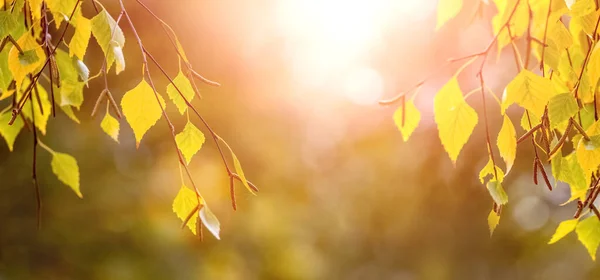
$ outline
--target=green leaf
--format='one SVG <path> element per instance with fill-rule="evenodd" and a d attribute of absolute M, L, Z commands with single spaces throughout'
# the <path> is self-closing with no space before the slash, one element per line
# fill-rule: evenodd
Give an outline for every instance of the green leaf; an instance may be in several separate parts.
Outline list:
<path fill-rule="evenodd" d="M 188 165 L 193 157 L 200 149 L 205 141 L 205 136 L 198 128 L 188 121 L 182 132 L 176 135 L 176 142 L 178 147 L 184 156 Z"/>
<path fill-rule="evenodd" d="M 550 122 L 551 127 L 554 128 L 560 124 L 566 121 L 577 113 L 578 109 L 577 102 L 572 93 L 564 93 L 553 96 L 549 101 L 548 106 L 548 115 Z"/>
<path fill-rule="evenodd" d="M 173 79 L 173 83 L 170 83 L 167 87 L 167 93 L 169 97 L 177 107 L 180 114 L 184 114 L 188 107 L 184 99 L 181 95 L 182 93 L 185 98 L 190 102 L 194 98 L 195 94 L 192 85 L 186 76 L 180 70 L 176 77 Z M 175 86 L 182 92 L 180 94 L 175 87 Z"/>
<path fill-rule="evenodd" d="M 438 126 L 439 136 L 444 147 L 448 153 L 453 163 L 455 163 L 461 150 L 468 140 L 474 129 L 478 121 L 477 113 L 465 101 L 456 77 L 453 77 L 448 83 L 443 86 L 434 98 L 434 107 L 435 121 Z"/>
<path fill-rule="evenodd" d="M 111 116 L 107 111 L 100 125 L 103 131 L 108 135 L 115 141 L 118 143 L 120 141 L 118 140 L 120 125 L 118 121 L 118 120 Z"/>
<path fill-rule="evenodd" d="M 173 202 L 172 208 L 177 217 L 184 221 L 191 212 L 198 204 L 198 199 L 196 193 L 188 188 L 183 184 L 180 189 Z M 197 234 L 196 231 L 196 225 L 198 214 L 197 210 L 192 216 L 187 223 L 188 228 L 191 230 L 193 234 Z"/>
<path fill-rule="evenodd" d="M 596 255 L 597 249 L 600 244 L 600 223 L 599 219 L 594 215 L 592 215 L 577 224 L 576 228 L 576 232 L 579 240 L 585 247 L 593 260 L 596 260 Z"/>
<path fill-rule="evenodd" d="M 516 157 L 517 145 L 516 132 L 513 124 L 508 116 L 504 115 L 503 125 L 500 130 L 497 140 L 497 144 L 501 157 L 505 160 L 507 170 L 506 173 L 509 173 L 514 163 Z"/>
<path fill-rule="evenodd" d="M 156 95 L 158 96 L 159 102 L 157 102 L 157 98 L 151 86 L 143 79 L 136 87 L 125 93 L 121 101 L 121 105 L 123 114 L 133 130 L 136 138 L 136 147 L 138 147 L 144 135 L 162 116 L 162 111 L 161 107 L 165 109 L 165 101 L 157 92 Z"/>
<path fill-rule="evenodd" d="M 206 204 L 200 209 L 199 214 L 200 212 L 200 218 L 207 229 L 219 240 L 220 240 L 220 223 L 216 216 L 211 211 Z"/>
<path fill-rule="evenodd" d="M 67 154 L 63 153 L 53 152 L 52 157 L 51 165 L 53 173 L 57 176 L 59 180 L 68 186 L 82 199 L 82 195 L 80 191 L 79 172 L 79 168 L 77 162 L 75 158 Z"/>
<path fill-rule="evenodd" d="M 501 110 L 504 113 L 508 106 L 515 102 L 524 108 L 530 111 L 537 116 L 542 116 L 544 112 L 549 100 L 555 95 L 555 91 L 551 81 L 536 74 L 528 70 L 524 69 L 508 84 L 503 95 Z"/>
<path fill-rule="evenodd" d="M 5 38 L 18 28 L 19 25 L 17 17 L 7 11 L 0 11 L 0 39 L 4 39 Z"/>
<path fill-rule="evenodd" d="M 453 18 L 457 16 L 461 9 L 463 4 L 461 0 L 439 0 L 437 8 L 437 19 L 436 30 L 438 30 L 448 21 Z"/>
<path fill-rule="evenodd" d="M 494 179 L 491 179 L 487 184 L 487 188 L 494 201 L 499 205 L 503 205 L 507 203 L 508 201 L 508 197 L 502 186 L 499 182 Z"/>
<path fill-rule="evenodd" d="M 404 124 L 402 120 L 403 116 L 403 107 L 401 106 L 396 110 L 393 116 L 394 121 L 397 127 L 400 131 L 405 142 L 407 141 L 417 127 L 420 121 L 421 117 L 420 113 L 414 104 L 412 100 L 405 101 Z"/>
<path fill-rule="evenodd" d="M 0 114 L 0 135 L 5 139 L 7 144 L 10 151 L 14 151 L 13 150 L 14 143 L 18 135 L 22 129 L 24 125 L 24 123 L 21 117 L 17 117 L 12 125 L 8 124 L 12 117 L 12 112 L 7 110 L 7 112 Z"/>
<path fill-rule="evenodd" d="M 588 187 L 586 180 L 584 171 L 580 165 L 575 152 L 572 153 L 565 157 L 562 157 L 560 150 L 553 159 L 552 172 L 556 179 L 569 184 L 571 195 L 570 201 L 580 198 L 584 201 Z"/>
<path fill-rule="evenodd" d="M 81 60 L 83 59 L 86 52 L 91 35 L 92 29 L 92 25 L 91 21 L 83 16 L 79 16 L 75 21 L 75 32 L 69 44 L 69 57 L 74 55 Z"/>
<path fill-rule="evenodd" d="M 125 42 L 125 38 L 122 31 L 113 18 L 106 10 L 103 10 L 91 19 L 91 28 L 92 34 L 96 39 L 101 48 L 104 53 L 107 60 L 107 72 L 115 61 L 114 44 L 123 49 Z"/>
<path fill-rule="evenodd" d="M 488 216 L 488 225 L 490 233 L 491 236 L 499 223 L 500 219 L 500 215 L 499 215 L 493 210 L 491 210 Z"/>
<path fill-rule="evenodd" d="M 561 222 L 557 228 L 554 234 L 548 244 L 552 244 L 560 240 L 570 233 L 570 232 L 574 231 L 577 225 L 579 220 L 577 219 L 573 219 L 569 220 L 566 220 Z"/>

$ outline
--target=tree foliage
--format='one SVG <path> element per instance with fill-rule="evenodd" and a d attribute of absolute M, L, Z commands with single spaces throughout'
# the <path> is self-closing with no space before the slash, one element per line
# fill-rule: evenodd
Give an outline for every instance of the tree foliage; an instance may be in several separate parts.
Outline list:
<path fill-rule="evenodd" d="M 144 45 L 122 1 L 118 1 L 121 11 L 114 17 L 98 0 L 0 0 L 0 100 L 4 106 L 0 113 L 0 132 L 11 152 L 18 134 L 30 134 L 33 138 L 32 178 L 37 192 L 38 226 L 41 214 L 41 200 L 36 172 L 38 146 L 52 155 L 49 165 L 59 181 L 71 188 L 79 198 L 84 196 L 80 183 L 79 166 L 80 162 L 71 155 L 53 150 L 43 142 L 43 137 L 52 132 L 47 130 L 47 124 L 58 114 L 64 114 L 76 123 L 80 122 L 77 116 L 86 96 L 97 96 L 91 115 L 103 114 L 99 126 L 109 137 L 118 143 L 122 116 L 134 132 L 137 148 L 146 134 L 161 118 L 167 123 L 174 143 L 174 155 L 178 157 L 181 175 L 180 190 L 173 202 L 173 211 L 193 233 L 201 236 L 203 226 L 218 239 L 220 228 L 219 220 L 211 211 L 196 185 L 187 166 L 205 142 L 205 135 L 194 122 L 199 122 L 215 143 L 229 177 L 232 205 L 235 210 L 234 181 L 239 181 L 254 194 L 259 190 L 246 179 L 239 160 L 231 148 L 209 125 L 191 102 L 195 96 L 200 96 L 196 80 L 213 87 L 219 84 L 205 78 L 196 72 L 172 28 L 159 18 L 139 0 L 133 1 L 162 25 L 163 35 L 171 44 L 178 58 L 179 71 L 173 79 L 154 58 Z M 108 86 L 108 74 L 114 66 L 116 76 L 127 67 L 140 68 L 142 74 L 137 85 L 125 93 L 118 104 Z M 98 44 L 102 52 L 103 63 L 100 69 L 88 69 L 84 59 L 93 40 Z M 128 65 L 122 52 L 127 41 L 139 48 L 143 65 Z M 179 114 L 188 117 L 185 127 L 175 128 L 165 108 L 174 104 Z M 151 62 L 170 82 L 163 87 L 155 84 L 150 72 Z M 103 79 L 106 87 L 100 92 L 84 93 L 89 82 L 94 79 Z M 234 167 L 231 169 L 222 148 L 223 144 L 230 151 Z M 125 34 L 120 27 L 125 23 L 132 29 L 132 34 Z M 170 101 L 166 101 L 162 95 L 166 91 Z"/>
<path fill-rule="evenodd" d="M 600 241 L 600 214 L 595 203 L 600 190 L 600 130 L 599 111 L 600 49 L 599 38 L 600 11 L 598 2 L 593 0 L 483 0 L 478 2 L 478 11 L 494 5 L 496 13 L 491 19 L 492 38 L 487 47 L 479 52 L 448 60 L 448 64 L 463 62 L 462 66 L 438 92 L 433 101 L 435 121 L 437 125 L 441 142 L 451 160 L 455 164 L 478 123 L 483 123 L 489 160 L 478 175 L 482 184 L 486 185 L 493 205 L 487 220 L 491 234 L 499 223 L 502 209 L 510 200 L 502 185 L 505 176 L 509 176 L 515 162 L 518 145 L 531 145 L 534 152 L 533 163 L 533 180 L 536 185 L 541 184 L 552 190 L 551 178 L 570 185 L 571 197 L 566 203 L 577 203 L 577 209 L 573 219 L 562 221 L 549 243 L 555 243 L 574 230 L 594 260 Z M 490 56 L 504 50 L 512 52 L 519 71 L 505 87 L 501 96 L 496 96 L 486 85 L 484 73 Z M 420 114 L 413 101 L 421 86 L 427 82 L 428 77 L 390 100 L 382 100 L 382 104 L 401 103 L 393 118 L 406 142 L 420 121 Z M 436 31 L 440 29 L 459 14 L 463 8 L 463 0 L 440 0 L 438 6 Z M 463 69 L 475 64 L 479 86 L 465 94 L 457 78 Z M 497 133 L 489 129 L 486 99 L 491 97 L 502 113 L 502 126 Z M 484 111 L 478 114 L 467 102 L 467 97 L 474 93 L 480 93 Z M 510 109 L 514 104 L 523 109 L 523 115 L 510 116 L 517 110 Z M 516 120 L 525 131 L 518 136 L 514 124 Z"/>

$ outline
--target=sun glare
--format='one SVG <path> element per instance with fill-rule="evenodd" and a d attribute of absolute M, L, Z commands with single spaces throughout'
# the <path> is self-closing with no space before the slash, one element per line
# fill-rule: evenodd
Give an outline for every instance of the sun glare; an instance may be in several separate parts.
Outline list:
<path fill-rule="evenodd" d="M 320 89 L 327 88 L 327 92 L 339 93 L 347 99 L 358 104 L 371 104 L 377 101 L 384 91 L 381 74 L 368 65 L 371 51 L 381 44 L 385 29 L 399 18 L 404 16 L 414 19 L 416 15 L 424 14 L 423 10 L 429 5 L 428 1 L 361 0 L 354 1 L 337 0 L 282 0 L 277 8 L 277 21 L 282 35 L 286 40 L 286 54 L 293 71 L 294 79 L 302 86 Z M 357 76 L 357 73 L 365 73 L 367 77 Z"/>

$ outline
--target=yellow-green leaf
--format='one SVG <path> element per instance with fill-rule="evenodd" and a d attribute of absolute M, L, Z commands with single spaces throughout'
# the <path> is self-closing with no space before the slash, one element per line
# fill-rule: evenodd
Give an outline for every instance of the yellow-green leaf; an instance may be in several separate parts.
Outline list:
<path fill-rule="evenodd" d="M 397 127 L 400 131 L 402 135 L 404 141 L 408 141 L 409 138 L 417 127 L 420 121 L 421 117 L 420 113 L 414 104 L 412 100 L 410 100 L 405 102 L 405 111 L 403 114 L 403 107 L 401 106 L 396 110 L 393 116 L 394 121 Z M 404 116 L 404 122 L 402 121 Z"/>
<path fill-rule="evenodd" d="M 44 136 L 46 133 L 46 129 L 48 120 L 51 114 L 51 102 L 49 101 L 48 94 L 44 88 L 38 84 L 36 84 L 38 94 L 34 93 L 31 95 L 34 101 L 33 104 L 33 109 L 32 106 L 31 99 L 27 99 L 23 107 L 22 114 L 30 121 L 34 120 L 31 114 L 33 110 L 33 115 L 35 118 L 35 125 L 40 131 Z M 41 103 L 42 109 L 41 111 L 39 105 Z M 37 100 L 39 95 L 39 101 Z"/>
<path fill-rule="evenodd" d="M 503 95 L 501 110 L 503 113 L 511 104 L 515 102 L 524 108 L 530 111 L 537 116 L 542 116 L 549 100 L 555 95 L 555 91 L 550 80 L 535 74 L 528 70 L 524 69 L 508 84 Z"/>
<path fill-rule="evenodd" d="M 499 215 L 493 210 L 491 210 L 488 216 L 487 222 L 488 220 L 488 225 L 490 233 L 491 236 L 499 223 L 500 219 L 500 215 Z"/>
<path fill-rule="evenodd" d="M 83 60 L 85 54 L 87 49 L 91 34 L 92 30 L 92 26 L 91 21 L 83 16 L 79 16 L 75 21 L 75 32 L 69 44 L 69 57 L 74 55 L 81 60 Z"/>
<path fill-rule="evenodd" d="M 506 173 L 509 173 L 514 163 L 516 156 L 517 145 L 516 132 L 513 124 L 508 116 L 504 114 L 504 119 L 503 124 L 499 133 L 497 140 L 497 145 L 499 150 L 500 156 L 505 160 L 507 170 Z"/>
<path fill-rule="evenodd" d="M 118 138 L 119 134 L 120 125 L 117 119 L 116 119 L 110 115 L 107 111 L 100 125 L 103 131 L 113 139 L 114 141 L 119 142 Z"/>
<path fill-rule="evenodd" d="M 60 106 L 60 107 L 67 117 L 68 117 L 76 123 L 79 124 L 80 122 L 76 115 L 75 115 L 71 106 L 67 105 L 65 106 Z"/>
<path fill-rule="evenodd" d="M 115 59 L 115 55 L 114 51 L 115 49 L 111 43 L 117 45 L 121 48 L 124 48 L 125 40 L 124 34 L 111 15 L 105 10 L 103 10 L 91 19 L 91 28 L 92 34 L 96 39 L 106 57 L 107 63 L 107 72 L 112 65 Z"/>
<path fill-rule="evenodd" d="M 461 9 L 463 4 L 463 0 L 439 0 L 437 8 L 437 19 L 436 30 L 440 29 L 446 22 L 453 18 L 457 16 Z"/>
<path fill-rule="evenodd" d="M 65 153 L 53 152 L 52 157 L 51 165 L 53 173 L 57 176 L 59 180 L 68 186 L 81 198 L 82 196 L 80 189 L 79 174 L 79 168 L 77 162 L 75 158 Z"/>
<path fill-rule="evenodd" d="M 220 240 L 220 223 L 216 216 L 215 216 L 205 203 L 201 208 L 199 212 L 200 218 L 202 222 L 205 226 L 215 237 L 216 238 Z"/>
<path fill-rule="evenodd" d="M 190 102 L 194 97 L 194 90 L 191 83 L 185 75 L 180 70 L 176 77 L 173 79 L 173 83 L 170 83 L 167 87 L 167 93 L 169 97 L 173 102 L 176 106 L 180 114 L 184 114 L 188 106 L 187 105 L 182 95 Z"/>
<path fill-rule="evenodd" d="M 453 77 L 448 83 L 444 85 L 436 95 L 434 99 L 434 107 L 435 121 L 438 126 L 439 136 L 444 147 L 448 153 L 453 163 L 455 163 L 461 150 L 468 140 L 474 129 L 478 121 L 477 113 L 465 101 L 456 77 Z"/>
<path fill-rule="evenodd" d="M 577 219 L 573 219 L 569 220 L 566 220 L 561 222 L 557 228 L 554 234 L 548 244 L 552 244 L 560 240 L 570 233 L 570 232 L 574 231 L 577 225 L 579 220 Z"/>
<path fill-rule="evenodd" d="M 41 18 L 41 5 L 43 1 L 44 0 L 27 0 L 27 1 L 29 4 L 31 15 L 34 21 L 39 21 Z"/>
<path fill-rule="evenodd" d="M 221 137 L 217 136 L 219 140 L 221 140 L 226 146 L 229 150 L 231 154 L 234 163 L 234 167 L 241 180 L 241 181 L 248 190 L 249 191 L 256 196 L 256 192 L 249 185 L 245 176 L 239 160 L 231 148 Z"/>
<path fill-rule="evenodd" d="M 558 151 L 552 162 L 552 172 L 555 178 L 568 184 L 569 184 L 571 195 L 570 201 L 577 199 L 585 199 L 586 194 L 588 187 L 586 180 L 584 171 L 580 165 L 575 152 L 563 157 L 561 151 Z"/>
<path fill-rule="evenodd" d="M 121 105 L 123 114 L 133 130 L 136 138 L 136 147 L 138 147 L 144 135 L 162 116 L 162 111 L 161 106 L 164 110 L 166 104 L 160 94 L 156 93 L 160 102 L 160 105 L 151 86 L 143 79 L 136 87 L 125 93 L 121 101 Z"/>
<path fill-rule="evenodd" d="M 508 197 L 502 186 L 500 182 L 499 182 L 494 179 L 491 179 L 487 184 L 487 188 L 491 196 L 495 202 L 499 205 L 503 205 L 507 203 L 508 201 Z"/>
<path fill-rule="evenodd" d="M 597 249 L 600 244 L 600 220 L 594 215 L 592 215 L 577 224 L 576 228 L 576 232 L 580 241 L 585 247 L 593 260 L 597 259 L 596 258 Z"/>
<path fill-rule="evenodd" d="M 14 151 L 13 150 L 14 143 L 18 135 L 22 129 L 24 125 L 24 123 L 20 117 L 17 117 L 12 125 L 8 124 L 12 117 L 12 111 L 7 111 L 7 112 L 0 114 L 0 134 L 5 140 L 7 144 L 10 151 Z"/>
<path fill-rule="evenodd" d="M 491 175 L 490 180 L 496 180 L 496 173 L 497 175 L 497 180 L 501 183 L 503 182 L 504 176 L 504 172 L 497 166 L 494 166 L 492 159 L 490 158 L 484 168 L 480 171 L 479 176 L 480 181 L 483 185 L 485 182 L 487 177 Z"/>
<path fill-rule="evenodd" d="M 200 149 L 205 141 L 205 137 L 203 133 L 192 123 L 188 121 L 182 132 L 176 135 L 176 142 L 178 147 L 184 156 L 188 165 L 192 158 Z"/>
<path fill-rule="evenodd" d="M 568 119 L 576 114 L 579 108 L 578 107 L 577 102 L 572 93 L 563 93 L 554 96 L 549 100 L 548 107 L 548 115 L 550 122 L 551 127 L 554 128 L 560 124 L 568 120 Z"/>
<path fill-rule="evenodd" d="M 198 206 L 198 199 L 196 193 L 184 185 L 182 185 L 180 189 L 173 202 L 172 208 L 174 213 L 183 221 L 187 218 L 190 213 Z M 192 216 L 187 223 L 188 228 L 192 231 L 193 234 L 196 234 L 196 224 L 198 215 L 198 211 L 196 211 Z"/>

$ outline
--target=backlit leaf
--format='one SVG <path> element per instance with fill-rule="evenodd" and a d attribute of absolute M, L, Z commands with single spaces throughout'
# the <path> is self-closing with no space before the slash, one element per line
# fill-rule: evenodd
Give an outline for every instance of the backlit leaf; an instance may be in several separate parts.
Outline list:
<path fill-rule="evenodd" d="M 497 145 L 501 156 L 504 160 L 506 164 L 507 173 L 509 173 L 514 163 L 516 156 L 517 145 L 516 132 L 514 127 L 510 119 L 507 115 L 504 115 L 504 120 L 497 139 Z"/>
<path fill-rule="evenodd" d="M 456 77 L 453 77 L 448 83 L 444 85 L 436 95 L 434 99 L 434 107 L 435 121 L 438 126 L 439 136 L 444 147 L 453 163 L 455 163 L 461 150 L 468 140 L 474 129 L 478 121 L 477 115 L 474 109 L 469 106 L 465 101 Z"/>
<path fill-rule="evenodd" d="M 497 181 L 493 179 L 487 183 L 487 188 L 490 194 L 494 201 L 495 202 L 499 205 L 503 205 L 507 203 L 508 201 L 508 197 L 501 184 Z"/>
<path fill-rule="evenodd" d="M 16 82 L 17 88 L 20 88 L 24 78 L 28 75 L 38 70 L 43 64 L 46 58 L 44 51 L 32 36 L 28 33 L 24 33 L 17 41 L 25 53 L 20 54 L 19 50 L 14 46 L 10 48 L 8 59 L 8 66 Z"/>
<path fill-rule="evenodd" d="M 494 166 L 492 159 L 490 158 L 487 163 L 484 167 L 480 172 L 479 174 L 479 178 L 481 183 L 484 184 L 487 179 L 488 176 L 490 176 L 490 180 L 496 180 L 496 174 L 497 176 L 497 180 L 501 183 L 503 182 L 504 176 L 505 176 L 503 171 L 497 166 Z"/>
<path fill-rule="evenodd" d="M 570 233 L 570 232 L 574 231 L 577 225 L 579 220 L 577 219 L 573 219 L 569 220 L 566 220 L 561 222 L 557 228 L 554 234 L 548 244 L 552 244 L 560 240 Z"/>
<path fill-rule="evenodd" d="M 490 233 L 490 235 L 492 235 L 500 220 L 500 216 L 493 210 L 491 210 L 488 216 L 487 222 L 488 220 L 488 225 Z"/>
<path fill-rule="evenodd" d="M 437 8 L 437 19 L 436 30 L 440 29 L 446 22 L 453 18 L 457 16 L 461 9 L 463 4 L 463 0 L 439 0 Z"/>
<path fill-rule="evenodd" d="M 69 44 L 69 57 L 74 55 L 81 60 L 83 59 L 87 49 L 91 34 L 92 30 L 92 24 L 90 20 L 80 15 L 75 21 L 75 32 Z"/>
<path fill-rule="evenodd" d="M 165 103 L 163 98 L 157 93 L 160 105 L 151 86 L 143 79 L 136 87 L 125 93 L 121 101 L 121 105 L 123 114 L 133 130 L 136 138 L 136 147 L 138 147 L 144 135 L 162 116 L 162 111 L 161 107 L 165 109 Z"/>
<path fill-rule="evenodd" d="M 184 221 L 191 212 L 198 204 L 198 199 L 196 193 L 184 185 L 182 185 L 180 189 L 173 202 L 172 208 L 177 217 Z M 196 234 L 196 225 L 198 214 L 197 210 L 192 216 L 187 223 L 188 228 L 191 230 L 193 234 Z"/>
<path fill-rule="evenodd" d="M 223 139 L 218 136 L 217 136 L 219 140 L 221 140 L 226 146 L 229 150 L 231 154 L 234 163 L 234 167 L 241 180 L 241 181 L 251 194 L 257 195 L 253 188 L 250 187 L 245 176 L 239 160 L 229 145 Z"/>
<path fill-rule="evenodd" d="M 600 220 L 594 215 L 592 215 L 578 223 L 576 227 L 576 232 L 579 240 L 586 248 L 589 254 L 594 261 L 596 259 L 596 255 L 597 249 L 600 244 Z"/>
<path fill-rule="evenodd" d="M 93 34 L 105 55 L 107 64 L 107 72 L 112 65 L 115 59 L 114 47 L 111 43 L 123 48 L 125 43 L 125 39 L 124 34 L 111 15 L 105 10 L 103 10 L 91 19 L 91 30 Z"/>
<path fill-rule="evenodd" d="M 75 158 L 65 153 L 53 152 L 52 157 L 51 165 L 53 173 L 57 176 L 59 180 L 68 186 L 81 198 L 82 196 L 80 189 L 79 174 L 79 168 L 77 162 Z"/>
<path fill-rule="evenodd" d="M 193 98 L 195 94 L 192 85 L 186 76 L 180 70 L 176 77 L 173 79 L 173 83 L 170 83 L 167 87 L 167 93 L 169 97 L 173 102 L 176 106 L 180 114 L 184 114 L 188 106 L 187 105 L 184 99 L 181 95 L 182 94 L 190 103 Z M 178 88 L 181 92 L 181 94 L 177 90 Z M 177 88 L 176 90 L 175 85 Z"/>
<path fill-rule="evenodd" d="M 576 114 L 579 108 L 578 107 L 577 102 L 572 93 L 564 93 L 553 96 L 549 101 L 548 106 L 548 115 L 550 122 L 551 127 L 554 128 L 560 124 L 568 120 L 568 119 Z"/>
<path fill-rule="evenodd" d="M 119 142 L 118 138 L 119 134 L 120 125 L 118 120 L 111 116 L 107 111 L 100 125 L 103 131 L 113 139 L 114 141 Z"/>
<path fill-rule="evenodd" d="M 37 83 L 37 95 L 34 90 L 31 95 L 33 99 L 33 110 L 32 107 L 31 99 L 27 99 L 23 107 L 22 113 L 28 121 L 33 121 L 32 114 L 32 109 L 35 117 L 35 125 L 40 131 L 44 136 L 46 133 L 46 129 L 48 120 L 51 114 L 51 103 L 48 97 L 48 94 L 44 88 Z M 41 111 L 38 104 L 41 103 L 43 111 Z M 39 103 L 38 100 L 38 94 L 39 96 Z"/>
<path fill-rule="evenodd" d="M 404 125 L 402 120 L 403 116 L 403 107 L 401 106 L 396 110 L 393 116 L 394 121 L 397 127 L 400 131 L 402 135 L 404 141 L 408 141 L 409 138 L 417 127 L 420 121 L 421 117 L 420 113 L 414 104 L 412 100 L 410 100 L 405 102 Z"/>
<path fill-rule="evenodd" d="M 507 86 L 503 95 L 501 112 L 504 112 L 512 103 L 516 103 L 530 111 L 537 116 L 542 116 L 548 102 L 555 94 L 551 81 L 525 69 L 520 72 Z"/>
<path fill-rule="evenodd" d="M 12 116 L 12 111 L 8 111 L 0 114 L 0 134 L 5 140 L 7 144 L 10 151 L 14 151 L 13 150 L 14 143 L 18 135 L 22 129 L 24 125 L 23 118 L 17 117 L 12 125 L 8 124 Z"/>
<path fill-rule="evenodd" d="M 180 150 L 184 156 L 188 165 L 192 158 L 200 149 L 205 141 L 205 136 L 198 128 L 188 121 L 183 130 L 183 131 L 176 135 L 176 139 L 177 145 Z"/>

